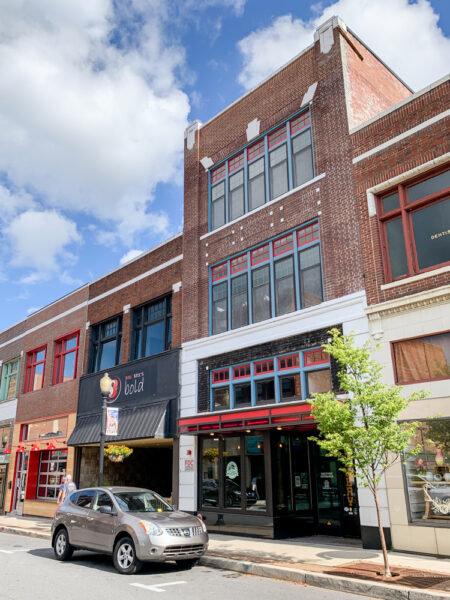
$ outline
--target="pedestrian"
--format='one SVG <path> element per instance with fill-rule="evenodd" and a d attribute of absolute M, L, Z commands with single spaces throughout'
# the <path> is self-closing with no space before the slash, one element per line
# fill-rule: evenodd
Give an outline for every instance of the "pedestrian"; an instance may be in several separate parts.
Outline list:
<path fill-rule="evenodd" d="M 66 496 L 77 489 L 76 484 L 72 480 L 72 475 L 68 473 L 65 477 L 64 483 L 60 486 L 58 494 L 57 503 L 62 504 Z"/>

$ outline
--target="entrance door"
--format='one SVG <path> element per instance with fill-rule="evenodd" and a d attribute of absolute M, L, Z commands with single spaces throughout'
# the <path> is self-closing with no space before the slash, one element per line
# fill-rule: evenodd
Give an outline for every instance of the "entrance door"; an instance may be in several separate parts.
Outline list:
<path fill-rule="evenodd" d="M 315 460 L 315 482 L 317 502 L 317 529 L 319 534 L 343 536 L 342 523 L 342 517 L 343 507 L 341 502 L 340 477 L 339 468 L 336 459 L 327 456 L 316 444 L 314 448 Z"/>
<path fill-rule="evenodd" d="M 4 501 L 6 485 L 7 468 L 7 464 L 0 464 L 0 515 L 3 511 L 4 507 Z"/>
<path fill-rule="evenodd" d="M 23 502 L 25 498 L 25 494 L 26 480 L 28 465 L 28 453 L 22 452 L 18 453 L 17 464 L 12 510 L 16 510 L 20 514 L 22 514 L 23 508 Z"/>

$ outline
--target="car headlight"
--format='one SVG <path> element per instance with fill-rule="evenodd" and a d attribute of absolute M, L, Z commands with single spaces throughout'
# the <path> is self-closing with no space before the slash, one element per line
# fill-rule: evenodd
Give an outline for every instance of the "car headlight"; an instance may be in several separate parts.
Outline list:
<path fill-rule="evenodd" d="M 155 523 L 154 522 L 141 520 L 139 523 L 146 533 L 147 534 L 151 536 L 158 536 L 163 534 L 163 531 L 161 527 Z"/>
<path fill-rule="evenodd" d="M 207 533 L 207 528 L 205 522 L 201 519 L 199 519 L 200 523 L 202 527 L 203 532 Z"/>

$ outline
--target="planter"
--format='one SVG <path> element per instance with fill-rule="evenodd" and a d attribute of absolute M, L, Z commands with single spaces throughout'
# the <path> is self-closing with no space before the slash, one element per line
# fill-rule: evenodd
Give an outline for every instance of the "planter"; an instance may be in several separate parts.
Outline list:
<path fill-rule="evenodd" d="M 124 455 L 109 455 L 108 458 L 111 462 L 123 462 L 124 458 Z"/>

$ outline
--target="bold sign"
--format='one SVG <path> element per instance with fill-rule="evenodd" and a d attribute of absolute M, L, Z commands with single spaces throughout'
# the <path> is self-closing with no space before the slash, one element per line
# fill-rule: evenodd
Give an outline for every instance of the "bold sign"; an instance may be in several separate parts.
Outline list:
<path fill-rule="evenodd" d="M 115 408 L 107 407 L 106 430 L 106 436 L 117 436 L 118 434 L 119 413 L 119 409 Z"/>

